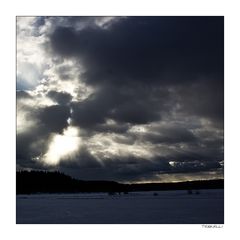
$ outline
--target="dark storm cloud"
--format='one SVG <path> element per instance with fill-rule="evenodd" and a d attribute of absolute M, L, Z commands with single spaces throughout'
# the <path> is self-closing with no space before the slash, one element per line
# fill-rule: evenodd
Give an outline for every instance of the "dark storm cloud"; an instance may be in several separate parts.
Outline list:
<path fill-rule="evenodd" d="M 103 123 L 105 124 L 100 124 L 96 125 L 94 130 L 98 132 L 102 132 L 106 133 L 111 132 L 109 133 L 125 134 L 129 128 L 131 126 L 128 124 L 113 124 Z"/>
<path fill-rule="evenodd" d="M 65 56 L 73 56 L 78 57 L 82 60 L 85 67 L 89 70 L 86 74 L 86 82 L 93 84 L 102 84 L 105 82 L 112 84 L 121 84 L 136 81 L 148 84 L 155 82 L 163 84 L 175 83 L 182 84 L 197 77 L 202 73 L 207 74 L 221 75 L 223 71 L 223 17 L 218 17 L 131 17 L 118 22 L 108 29 L 104 29 L 95 27 L 85 28 L 81 32 L 69 27 L 61 27 L 57 28 L 51 37 L 51 42 L 54 49 L 59 53 Z"/>
<path fill-rule="evenodd" d="M 40 122 L 44 127 L 48 129 L 49 132 L 53 132 L 62 133 L 62 130 L 67 127 L 68 123 L 67 124 L 67 120 L 70 116 L 70 108 L 66 106 L 54 105 L 52 106 L 46 107 L 39 110 L 37 114 L 38 114 L 38 118 Z"/>
<path fill-rule="evenodd" d="M 45 152 L 47 151 L 48 145 L 49 144 L 48 139 L 50 132 L 46 128 L 39 124 L 36 124 L 39 126 L 36 128 L 31 128 L 24 132 L 17 133 L 16 156 L 16 162 L 19 167 L 33 169 L 39 169 L 43 167 L 42 164 L 35 160 L 33 159 L 36 157 L 41 155 Z M 29 117 L 34 117 L 35 113 L 34 113 Z"/>
<path fill-rule="evenodd" d="M 161 112 L 167 109 L 167 104 L 171 102 L 168 90 L 162 90 L 161 88 L 143 87 L 136 86 L 134 88 L 123 86 L 116 87 L 112 86 L 102 86 L 95 93 L 85 100 L 81 102 L 72 103 L 73 114 L 72 115 L 74 123 L 87 128 L 92 127 L 93 129 L 96 125 L 103 124 L 108 119 L 113 119 L 121 125 L 132 124 L 144 124 L 161 119 Z"/>
<path fill-rule="evenodd" d="M 51 37 L 52 48 L 59 54 L 65 57 L 75 57 L 80 59 L 87 71 L 80 77 L 89 84 L 100 86 L 105 93 L 104 87 L 120 88 L 122 86 L 129 89 L 134 89 L 139 86 L 157 86 L 165 90 L 167 85 L 175 88 L 175 95 L 179 95 L 182 105 L 183 111 L 193 114 L 213 118 L 223 118 L 223 41 L 223 17 L 131 17 L 117 22 L 107 29 L 103 29 L 95 26 L 78 31 L 70 27 L 60 27 L 55 30 Z M 133 94 L 128 104 L 123 105 L 113 110 L 112 116 L 122 121 L 130 122 L 143 123 L 159 119 L 159 113 L 149 110 L 147 106 L 149 106 L 148 101 L 149 96 L 143 96 L 143 99 L 146 103 L 135 101 L 137 95 Z M 217 90 L 217 96 L 212 96 L 213 91 Z M 96 99 L 102 101 L 101 97 L 97 96 Z M 110 100 L 115 102 L 115 96 Z M 146 114 L 141 114 L 141 108 Z M 103 115 L 107 112 L 103 108 Z M 122 95 L 123 101 L 126 96 Z M 86 102 L 88 106 L 90 102 Z"/>
<path fill-rule="evenodd" d="M 117 108 L 117 106 L 110 102 L 109 104 L 103 105 L 103 102 L 98 101 L 99 98 L 92 101 L 87 100 L 81 103 L 73 104 L 73 113 L 72 115 L 73 119 L 73 123 L 80 126 L 84 128 L 90 128 L 95 129 L 99 131 L 124 132 L 127 128 L 127 123 L 140 124 L 159 119 L 159 114 L 153 111 L 149 111 L 145 103 L 142 107 L 139 103 L 139 105 L 127 104 Z M 107 117 L 113 119 L 120 123 L 116 126 L 106 124 Z"/>
<path fill-rule="evenodd" d="M 215 82 L 211 82 L 211 80 L 207 81 L 206 80 L 202 82 L 199 79 L 199 83 L 196 83 L 187 87 L 181 87 L 178 92 L 180 108 L 179 111 L 188 115 L 195 115 L 199 117 L 203 117 L 208 118 L 212 121 L 214 125 L 217 125 L 222 128 L 223 127 L 224 113 L 224 91 L 223 76 L 215 79 Z M 205 78 L 208 79 L 208 77 Z"/>
<path fill-rule="evenodd" d="M 63 92 L 59 92 L 51 90 L 51 91 L 48 92 L 47 96 L 49 97 L 60 105 L 65 105 L 69 103 L 70 103 L 71 99 L 72 101 L 72 97 L 69 93 Z"/>
<path fill-rule="evenodd" d="M 194 136 L 195 135 L 185 128 L 183 128 L 175 126 L 176 127 L 169 127 L 159 128 L 159 130 L 154 133 L 148 133 L 144 135 L 144 141 L 149 141 L 152 143 L 163 143 L 167 144 L 176 143 L 184 143 L 188 142 L 193 143 L 197 141 L 198 139 Z"/>
<path fill-rule="evenodd" d="M 116 120 L 120 122 L 124 122 L 138 124 L 142 124 L 154 121 L 160 119 L 160 114 L 155 110 L 154 112 L 154 109 L 150 109 L 148 103 L 144 102 L 139 102 L 134 104 L 132 104 L 128 103 L 124 104 L 119 107 L 112 110 L 111 117 Z"/>
<path fill-rule="evenodd" d="M 67 125 L 67 120 L 70 116 L 70 107 L 63 105 L 58 105 L 46 106 L 36 107 L 36 103 L 34 101 L 35 97 L 32 96 L 28 93 L 24 91 L 17 91 L 16 97 L 17 103 L 17 107 L 19 110 L 19 114 L 23 113 L 25 117 L 26 125 L 28 122 L 34 121 L 38 124 L 38 128 L 35 128 L 36 132 L 39 128 L 43 132 L 61 132 Z M 59 102 L 63 104 L 70 101 L 71 97 L 69 94 L 52 91 L 50 91 L 49 94 L 52 98 Z M 30 105 L 28 102 L 30 99 Z"/>
<path fill-rule="evenodd" d="M 48 135 L 45 131 L 41 131 L 41 127 L 39 130 L 33 130 L 29 132 L 22 133 L 17 135 L 16 154 L 16 162 L 19 167 L 31 169 L 38 169 L 43 168 L 42 164 L 34 159 L 35 157 L 39 156 L 45 152 L 47 151 L 48 145 L 48 140 L 47 142 Z M 42 140 L 45 139 L 45 141 Z"/>

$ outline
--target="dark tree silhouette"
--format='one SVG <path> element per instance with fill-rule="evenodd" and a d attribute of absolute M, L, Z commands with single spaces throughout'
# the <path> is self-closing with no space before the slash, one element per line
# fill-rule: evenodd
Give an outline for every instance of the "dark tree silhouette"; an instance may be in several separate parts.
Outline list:
<path fill-rule="evenodd" d="M 190 194 L 194 188 L 197 194 L 199 193 L 198 189 L 215 189 L 224 187 L 224 179 L 217 180 L 199 181 L 195 181 L 172 183 L 158 183 L 136 184 L 122 184 L 117 182 L 111 181 L 86 181 L 75 179 L 62 173 L 57 171 L 53 172 L 45 171 L 18 171 L 16 174 L 16 190 L 17 194 L 44 193 L 65 193 L 88 192 L 106 192 L 112 195 L 115 193 L 121 194 L 122 193 L 126 194 L 132 191 L 149 191 L 172 190 L 187 190 Z"/>

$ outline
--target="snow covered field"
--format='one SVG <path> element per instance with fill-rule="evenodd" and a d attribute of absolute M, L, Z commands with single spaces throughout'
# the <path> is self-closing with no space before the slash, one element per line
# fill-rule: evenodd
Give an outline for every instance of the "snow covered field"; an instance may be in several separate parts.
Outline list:
<path fill-rule="evenodd" d="M 76 194 L 45 194 L 23 195 L 17 195 L 16 204 L 16 223 L 60 223 L 71 224 L 94 223 L 98 224 L 105 223 L 111 224 L 126 223 L 132 223 L 136 224 L 140 223 L 163 224 L 223 224 L 224 220 L 224 192 L 221 188 L 220 190 L 199 190 L 200 194 L 188 194 L 187 191 L 170 191 L 148 192 L 135 192 L 126 194 L 110 196 L 106 193 Z"/>

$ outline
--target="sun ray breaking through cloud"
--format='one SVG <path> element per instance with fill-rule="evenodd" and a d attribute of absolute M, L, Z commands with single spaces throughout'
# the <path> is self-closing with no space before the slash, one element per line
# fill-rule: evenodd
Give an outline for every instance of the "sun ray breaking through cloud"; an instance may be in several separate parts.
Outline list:
<path fill-rule="evenodd" d="M 62 160 L 69 158 L 71 159 L 72 156 L 77 153 L 81 144 L 81 139 L 79 136 L 79 129 L 75 127 L 69 126 L 65 129 L 64 128 L 63 134 L 55 134 L 52 138 L 52 140 L 49 145 L 49 148 L 46 154 L 44 154 L 42 160 L 45 164 L 50 165 L 57 165 Z"/>

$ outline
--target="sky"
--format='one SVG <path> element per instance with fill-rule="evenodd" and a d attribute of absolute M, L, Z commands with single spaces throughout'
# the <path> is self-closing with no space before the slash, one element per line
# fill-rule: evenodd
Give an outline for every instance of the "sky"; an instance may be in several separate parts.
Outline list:
<path fill-rule="evenodd" d="M 16 157 L 17 169 L 36 170 L 58 170 L 77 178 L 87 180 L 113 180 L 121 182 L 164 182 L 223 178 L 224 150 L 224 17 L 106 17 L 17 17 L 17 93 L 17 138 Z"/>

